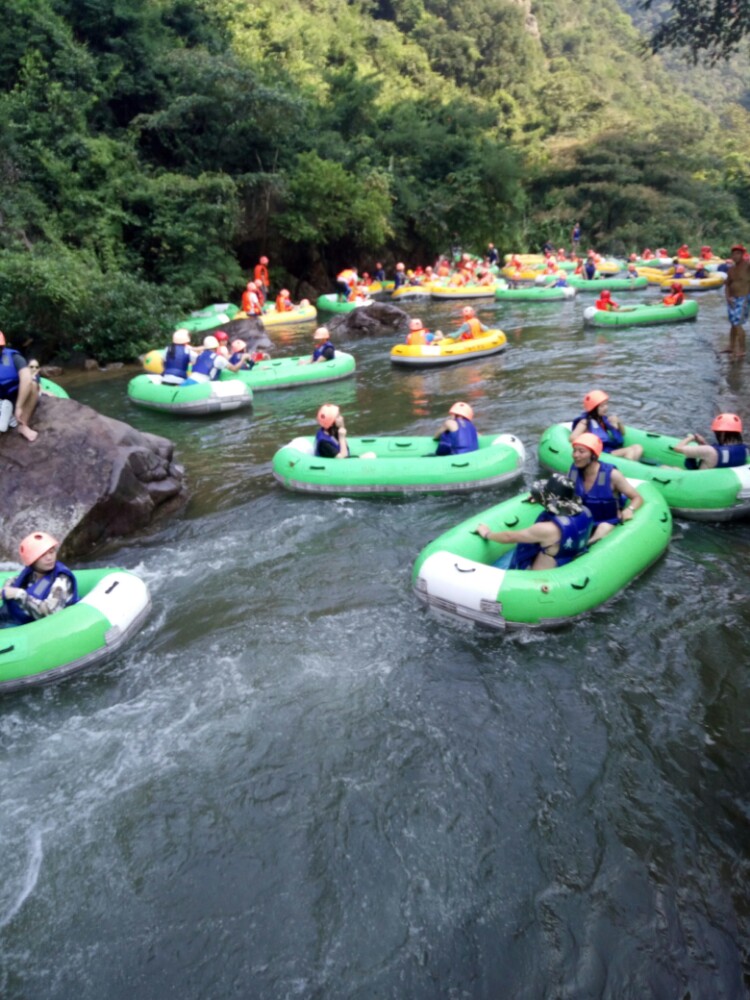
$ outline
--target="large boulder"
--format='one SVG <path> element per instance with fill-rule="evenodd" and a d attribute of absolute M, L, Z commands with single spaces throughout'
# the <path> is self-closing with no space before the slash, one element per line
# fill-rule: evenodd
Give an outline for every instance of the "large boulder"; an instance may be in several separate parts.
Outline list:
<path fill-rule="evenodd" d="M 16 561 L 18 541 L 35 528 L 48 531 L 65 543 L 65 557 L 80 554 L 111 538 L 129 534 L 148 525 L 158 510 L 176 506 L 185 498 L 184 470 L 173 461 L 174 444 L 165 438 L 138 431 L 127 424 L 102 415 L 78 402 L 44 395 L 40 400 L 31 422 L 39 437 L 31 444 L 14 429 L 0 435 L 0 525 L 0 557 Z"/>
<path fill-rule="evenodd" d="M 409 315 L 396 306 L 385 302 L 375 302 L 371 305 L 359 307 L 348 313 L 337 315 L 327 321 L 326 326 L 337 339 L 346 336 L 388 336 L 402 338 L 408 331 Z"/>

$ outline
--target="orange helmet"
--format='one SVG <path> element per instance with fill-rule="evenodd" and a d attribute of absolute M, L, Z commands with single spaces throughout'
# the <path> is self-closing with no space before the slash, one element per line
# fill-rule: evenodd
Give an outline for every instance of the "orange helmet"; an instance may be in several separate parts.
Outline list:
<path fill-rule="evenodd" d="M 603 441 L 593 433 L 586 432 L 575 439 L 572 443 L 573 448 L 580 446 L 586 448 L 591 451 L 596 458 L 600 457 L 603 447 Z"/>
<path fill-rule="evenodd" d="M 231 347 L 234 353 L 242 352 L 246 351 L 247 345 L 245 341 L 241 339 L 236 339 L 231 342 Z"/>
<path fill-rule="evenodd" d="M 401 262 L 400 262 L 396 264 L 396 270 L 401 271 L 405 270 L 405 265 Z"/>
<path fill-rule="evenodd" d="M 738 415 L 731 413 L 721 413 L 715 417 L 711 425 L 711 430 L 715 432 L 719 431 L 732 432 L 741 434 L 743 429 L 741 420 Z"/>
<path fill-rule="evenodd" d="M 474 308 L 467 306 L 462 308 L 462 315 L 465 317 L 473 317 L 475 314 Z"/>
<path fill-rule="evenodd" d="M 328 340 L 330 335 L 328 330 L 326 326 L 321 326 L 315 330 L 314 337 L 315 340 Z"/>
<path fill-rule="evenodd" d="M 451 406 L 449 412 L 452 415 L 464 417 L 466 419 L 473 420 L 474 412 L 471 406 L 467 403 L 462 401 L 458 401 Z"/>
<path fill-rule="evenodd" d="M 593 390 L 585 395 L 583 401 L 583 405 L 586 412 L 590 412 L 599 406 L 603 402 L 607 401 L 609 398 L 608 394 L 600 390 Z"/>
<path fill-rule="evenodd" d="M 4 333 L 0 330 L 0 346 L 6 346 L 6 341 Z"/>
<path fill-rule="evenodd" d="M 268 265 L 269 261 L 268 257 L 266 256 L 261 256 L 259 262 L 260 264 L 264 265 Z"/>
<path fill-rule="evenodd" d="M 319 409 L 317 416 L 317 420 L 319 424 L 323 429 L 327 430 L 331 428 L 340 414 L 340 410 L 338 406 L 334 404 L 323 404 Z"/>
<path fill-rule="evenodd" d="M 172 335 L 172 343 L 176 345 L 186 345 L 190 343 L 190 333 L 186 328 L 181 328 L 174 331 Z"/>
<path fill-rule="evenodd" d="M 420 319 L 416 318 L 412 318 L 409 322 L 409 331 L 418 331 L 424 329 L 423 323 Z"/>
<path fill-rule="evenodd" d="M 52 536 L 45 532 L 34 532 L 23 539 L 19 546 L 19 552 L 21 560 L 26 567 L 33 565 L 36 561 L 48 552 L 51 548 L 59 546 L 59 542 Z"/>
<path fill-rule="evenodd" d="M 283 289 L 279 292 L 280 296 L 286 298 L 290 297 L 290 293 L 288 289 Z"/>
<path fill-rule="evenodd" d="M 257 290 L 257 286 L 255 282 L 248 282 L 247 287 L 248 290 Z"/>

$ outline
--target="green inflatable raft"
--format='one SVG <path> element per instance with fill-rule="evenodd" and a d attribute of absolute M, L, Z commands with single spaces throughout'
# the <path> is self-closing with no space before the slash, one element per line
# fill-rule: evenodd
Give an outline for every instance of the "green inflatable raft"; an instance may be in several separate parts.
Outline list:
<path fill-rule="evenodd" d="M 350 354 L 337 349 L 333 360 L 310 363 L 310 355 L 257 362 L 249 372 L 241 370 L 235 373 L 222 372 L 221 380 L 239 379 L 253 391 L 260 391 L 301 387 L 339 380 L 353 375 L 356 367 L 355 358 Z"/>
<path fill-rule="evenodd" d="M 128 397 L 135 404 L 143 408 L 165 412 L 180 416 L 198 416 L 228 412 L 252 405 L 252 391 L 236 374 L 232 377 L 194 385 L 179 386 L 163 384 L 159 375 L 151 374 L 138 374 L 128 384 Z"/>
<path fill-rule="evenodd" d="M 515 288 L 506 287 L 502 288 L 498 287 L 495 292 L 495 298 L 499 301 L 522 301 L 537 302 L 562 301 L 574 298 L 576 293 L 574 287 L 549 287 L 541 285 L 528 285 Z"/>
<path fill-rule="evenodd" d="M 348 495 L 462 492 L 499 485 L 520 475 L 525 461 L 525 448 L 513 434 L 502 434 L 495 436 L 479 436 L 479 450 L 459 455 L 435 456 L 436 443 L 432 437 L 364 437 L 347 439 L 351 455 L 375 454 L 373 458 L 322 459 L 314 456 L 314 437 L 297 438 L 275 453 L 272 466 L 274 476 L 286 489 L 317 494 Z"/>
<path fill-rule="evenodd" d="M 648 279 L 640 276 L 635 278 L 621 277 L 600 277 L 590 280 L 577 276 L 569 276 L 567 280 L 570 286 L 580 292 L 598 294 L 605 289 L 619 292 L 642 291 L 648 287 Z"/>
<path fill-rule="evenodd" d="M 625 445 L 640 444 L 644 450 L 643 461 L 637 462 L 603 453 L 599 461 L 613 464 L 629 479 L 650 481 L 662 494 L 675 515 L 695 520 L 710 521 L 727 521 L 750 517 L 750 464 L 741 467 L 689 470 L 684 467 L 685 457 L 672 448 L 681 439 L 627 426 L 625 436 Z M 552 470 L 567 473 L 572 463 L 572 449 L 568 439 L 571 429 L 570 423 L 554 425 L 546 430 L 539 443 L 538 450 L 541 463 Z"/>
<path fill-rule="evenodd" d="M 40 385 L 42 392 L 59 398 L 70 398 L 66 390 L 61 386 L 45 377 L 40 377 Z"/>
<path fill-rule="evenodd" d="M 230 303 L 216 303 L 202 309 L 191 312 L 189 316 L 181 320 L 176 324 L 175 329 L 186 329 L 194 333 L 199 333 L 213 329 L 232 320 L 240 310 L 237 306 Z"/>
<path fill-rule="evenodd" d="M 414 566 L 412 580 L 416 595 L 430 610 L 441 616 L 499 630 L 514 626 L 553 627 L 571 622 L 615 597 L 664 553 L 671 537 L 672 518 L 665 500 L 652 484 L 642 483 L 636 486 L 645 502 L 630 521 L 626 521 L 572 562 L 564 566 L 542 571 L 500 569 L 493 564 L 514 546 L 483 540 L 474 531 L 481 521 L 497 530 L 521 529 L 531 526 L 542 509 L 528 502 L 528 494 L 516 497 L 479 513 L 438 537 L 421 552 Z"/>
<path fill-rule="evenodd" d="M 587 307 L 584 311 L 584 321 L 587 325 L 612 328 L 657 325 L 695 320 L 698 313 L 698 303 L 693 300 L 686 300 L 681 305 L 667 306 L 662 303 L 622 306 L 616 310 L 599 310 L 594 306 Z"/>
<path fill-rule="evenodd" d="M 355 301 L 341 301 L 336 292 L 320 295 L 316 301 L 316 306 L 319 311 L 325 311 L 335 314 L 346 314 L 364 306 L 368 306 L 373 304 L 374 300 L 370 298 L 360 298 Z"/>
<path fill-rule="evenodd" d="M 117 653 L 140 631 L 150 610 L 150 597 L 145 583 L 134 574 L 122 569 L 105 568 L 75 571 L 80 600 L 76 604 L 45 618 L 23 625 L 0 630 L 0 694 L 54 682 L 86 668 L 101 664 Z M 18 574 L 0 574 L 0 586 L 5 585 Z"/>

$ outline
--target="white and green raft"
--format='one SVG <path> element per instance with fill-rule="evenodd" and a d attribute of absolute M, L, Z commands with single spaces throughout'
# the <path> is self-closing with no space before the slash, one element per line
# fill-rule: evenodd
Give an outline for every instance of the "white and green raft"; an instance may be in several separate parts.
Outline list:
<path fill-rule="evenodd" d="M 651 482 L 662 494 L 675 515 L 700 521 L 726 521 L 750 517 L 750 464 L 738 467 L 690 470 L 685 468 L 685 457 L 672 448 L 681 439 L 628 426 L 625 435 L 625 445 L 640 444 L 644 450 L 643 461 L 637 462 L 603 453 L 599 460 L 614 465 L 628 478 L 635 478 Z M 572 448 L 569 439 L 571 423 L 555 424 L 545 431 L 540 441 L 538 450 L 541 463 L 552 470 L 567 473 L 572 463 Z"/>
<path fill-rule="evenodd" d="M 510 481 L 522 473 L 526 449 L 513 434 L 500 434 L 495 436 L 479 436 L 479 450 L 457 455 L 435 456 L 436 442 L 430 437 L 373 437 L 347 438 L 351 455 L 374 454 L 371 458 L 322 459 L 314 456 L 314 437 L 297 438 L 275 453 L 272 465 L 274 478 L 287 489 L 315 494 L 340 495 L 400 495 L 412 493 L 462 492 L 494 486 Z"/>
<path fill-rule="evenodd" d="M 329 361 L 320 361 L 310 364 L 310 355 L 274 359 L 256 362 L 251 370 L 232 373 L 222 372 L 222 379 L 234 379 L 238 378 L 254 392 L 259 391 L 294 388 L 330 382 L 345 378 L 354 374 L 356 366 L 355 358 L 347 352 L 336 350 L 334 358 Z"/>
<path fill-rule="evenodd" d="M 150 597 L 146 585 L 138 576 L 123 569 L 103 568 L 75 571 L 80 599 L 76 604 L 45 618 L 23 625 L 0 630 L 0 694 L 55 682 L 84 669 L 101 664 L 116 654 L 139 632 L 150 610 Z M 0 574 L 0 586 L 12 580 L 18 573 Z"/>
<path fill-rule="evenodd" d="M 632 482 L 644 499 L 644 505 L 629 519 L 569 564 L 548 570 L 508 570 L 493 565 L 514 546 L 485 540 L 474 532 L 481 521 L 496 531 L 523 529 L 533 524 L 542 508 L 529 502 L 527 493 L 479 513 L 438 537 L 422 550 L 414 566 L 412 580 L 416 595 L 436 615 L 496 630 L 519 626 L 542 628 L 568 624 L 615 597 L 664 553 L 671 537 L 672 519 L 668 506 L 653 484 Z"/>
<path fill-rule="evenodd" d="M 170 385 L 162 383 L 161 376 L 153 374 L 139 374 L 128 382 L 128 397 L 135 404 L 143 408 L 164 412 L 179 416 L 200 416 L 228 412 L 252 405 L 252 391 L 245 382 L 234 374 L 229 378 L 191 385 Z"/>

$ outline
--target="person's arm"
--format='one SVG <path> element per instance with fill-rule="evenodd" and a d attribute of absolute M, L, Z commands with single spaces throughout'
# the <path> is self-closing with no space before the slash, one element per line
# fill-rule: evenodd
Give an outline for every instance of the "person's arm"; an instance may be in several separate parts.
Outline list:
<path fill-rule="evenodd" d="M 643 498 L 619 470 L 613 468 L 611 479 L 612 487 L 620 493 L 627 497 L 630 502 L 629 506 L 622 510 L 621 515 L 622 522 L 632 518 L 634 513 L 643 505 Z"/>
<path fill-rule="evenodd" d="M 339 454 L 335 457 L 340 458 L 345 458 L 349 457 L 349 450 L 347 438 L 347 432 L 345 426 L 342 424 L 339 428 L 338 433 L 338 437 L 340 449 Z"/>
<path fill-rule="evenodd" d="M 233 363 L 227 360 L 227 369 L 234 372 L 240 370 L 246 362 L 251 361 L 251 355 L 247 353 L 243 353 L 241 357 L 237 362 Z"/>
<path fill-rule="evenodd" d="M 581 419 L 574 426 L 569 436 L 569 441 L 573 444 L 577 438 L 587 431 L 586 420 Z"/>
<path fill-rule="evenodd" d="M 493 531 L 484 523 L 480 523 L 475 530 L 478 535 L 485 540 L 497 542 L 503 544 L 538 543 L 546 547 L 552 545 L 560 540 L 561 536 L 560 528 L 552 522 L 544 521 L 534 524 L 524 529 Z"/>
<path fill-rule="evenodd" d="M 449 416 L 441 426 L 437 433 L 433 437 L 433 441 L 438 441 L 444 432 L 456 432 L 458 429 L 458 422 Z"/>
<path fill-rule="evenodd" d="M 710 468 L 713 466 L 716 454 L 715 450 L 712 446 L 707 444 L 705 440 L 701 435 L 695 434 L 688 434 L 679 442 L 672 449 L 688 458 L 699 460 L 703 464 L 708 464 Z"/>
<path fill-rule="evenodd" d="M 72 585 L 70 579 L 65 574 L 59 574 L 54 581 L 46 599 L 40 600 L 31 596 L 24 589 L 6 585 L 2 591 L 4 598 L 15 600 L 29 614 L 36 620 L 50 615 L 64 608 L 72 597 Z"/>

